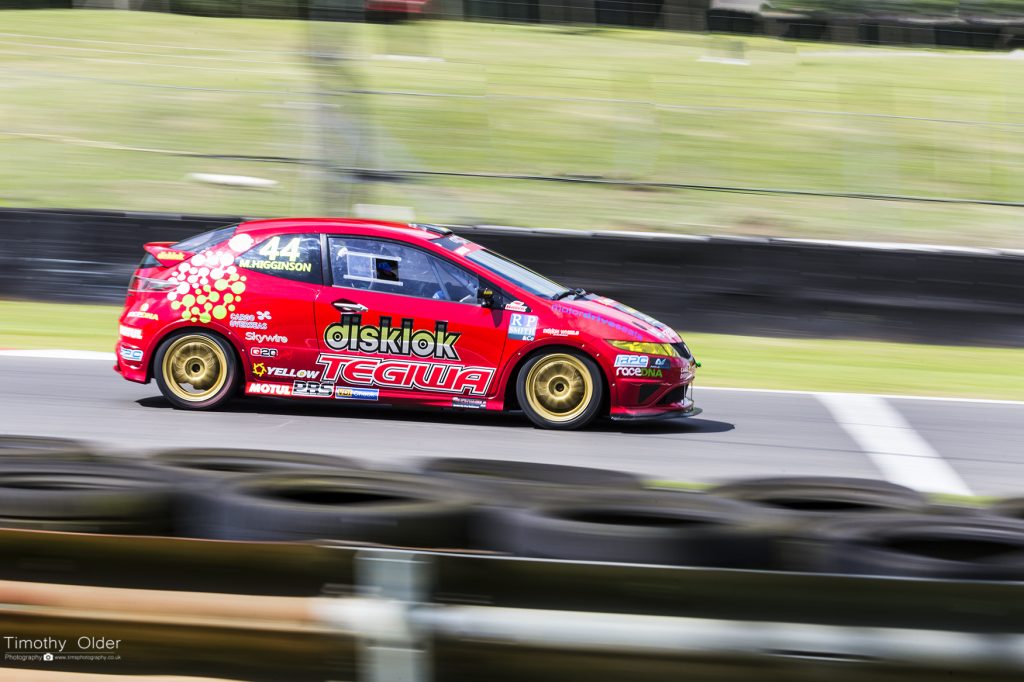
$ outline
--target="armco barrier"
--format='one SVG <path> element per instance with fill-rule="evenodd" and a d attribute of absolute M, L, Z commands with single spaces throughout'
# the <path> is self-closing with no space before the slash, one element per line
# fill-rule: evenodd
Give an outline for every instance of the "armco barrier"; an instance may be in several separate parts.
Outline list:
<path fill-rule="evenodd" d="M 1024 675 L 1024 629 L 1019 606 L 1024 586 L 863 578 L 851 582 L 832 576 L 806 577 L 771 596 L 776 574 L 540 561 L 400 550 L 323 547 L 356 567 L 351 577 L 327 596 L 291 598 L 157 592 L 0 582 L 0 628 L 21 638 L 77 640 L 84 632 L 119 642 L 117 660 L 5 661 L 4 665 L 121 674 L 187 674 L 250 680 L 522 680 L 632 680 L 712 679 L 730 682 L 762 677 L 779 680 L 827 679 L 855 682 L 885 680 L 1012 680 Z M 578 582 L 561 584 L 578 602 L 572 607 L 549 590 L 559 582 L 550 578 L 568 570 Z M 634 593 L 628 605 L 608 598 L 607 591 L 623 585 Z M 700 589 L 709 592 L 695 609 L 690 600 Z M 501 597 L 501 591 L 521 594 L 514 606 Z M 214 543 L 229 561 L 236 547 Z M 503 570 L 507 564 L 519 564 L 518 575 Z M 785 606 L 790 599 L 801 605 L 796 611 Z M 649 608 L 662 598 L 655 614 Z"/>
<path fill-rule="evenodd" d="M 1020 345 L 1024 340 L 1024 253 L 983 249 L 952 249 L 918 246 L 843 245 L 805 240 L 682 236 L 475 226 L 455 228 L 457 232 L 571 286 L 581 286 L 633 305 L 684 331 L 890 339 L 945 344 Z M 0 209 L 0 296 L 44 300 L 120 302 L 144 242 L 178 240 L 202 230 L 239 220 L 228 216 L 202 216 L 109 212 Z"/>

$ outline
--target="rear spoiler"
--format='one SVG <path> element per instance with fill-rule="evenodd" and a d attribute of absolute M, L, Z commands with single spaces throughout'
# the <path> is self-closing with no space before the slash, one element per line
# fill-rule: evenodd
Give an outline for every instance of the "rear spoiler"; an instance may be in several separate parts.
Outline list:
<path fill-rule="evenodd" d="M 191 252 L 173 249 L 174 242 L 152 242 L 144 245 L 143 247 L 146 252 L 151 255 L 164 267 L 171 267 L 191 258 L 195 254 Z"/>

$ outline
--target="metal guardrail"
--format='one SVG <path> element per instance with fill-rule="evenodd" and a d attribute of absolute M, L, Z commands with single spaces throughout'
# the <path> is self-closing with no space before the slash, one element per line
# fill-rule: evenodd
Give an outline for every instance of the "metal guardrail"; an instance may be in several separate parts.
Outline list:
<path fill-rule="evenodd" d="M 59 559 L 71 567 L 90 557 L 95 570 L 65 576 L 94 584 L 140 583 L 163 561 L 150 584 L 164 586 L 175 573 L 178 592 L 0 581 L 0 631 L 24 637 L 76 637 L 90 633 L 124 641 L 120 660 L 108 662 L 56 661 L 55 669 L 132 674 L 156 673 L 256 680 L 406 680 L 535 679 L 641 680 L 684 679 L 748 680 L 766 670 L 779 679 L 806 679 L 805 674 L 843 680 L 1011 680 L 1024 676 L 1024 584 L 800 574 L 522 559 L 474 554 L 315 544 L 251 543 L 0 531 L 0 579 L 34 564 L 43 568 Z M 229 574 L 285 595 L 299 592 L 288 584 L 294 565 L 312 560 L 305 587 L 320 586 L 305 596 L 245 596 L 195 591 L 200 584 L 207 590 Z M 47 559 L 31 554 L 47 546 Z"/>

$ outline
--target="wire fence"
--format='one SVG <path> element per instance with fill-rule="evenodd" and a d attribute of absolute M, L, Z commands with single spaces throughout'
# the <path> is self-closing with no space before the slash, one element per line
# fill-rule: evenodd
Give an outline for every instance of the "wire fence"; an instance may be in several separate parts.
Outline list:
<path fill-rule="evenodd" d="M 0 36 L 0 202 L 9 206 L 128 209 L 254 215 L 309 213 L 400 213 L 440 222 L 805 236 L 1021 246 L 1024 173 L 1019 154 L 1024 96 L 1017 87 L 1024 65 L 1014 54 L 820 45 L 718 35 L 426 20 L 385 23 L 354 21 L 254 21 L 136 13 L 9 13 Z M 308 14 L 337 20 L 366 14 L 363 4 L 322 0 Z"/>

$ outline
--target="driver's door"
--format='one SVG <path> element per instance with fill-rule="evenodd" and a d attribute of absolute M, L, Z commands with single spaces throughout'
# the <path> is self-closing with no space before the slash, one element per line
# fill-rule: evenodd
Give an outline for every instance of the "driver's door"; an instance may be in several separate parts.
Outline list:
<path fill-rule="evenodd" d="M 506 338 L 507 321 L 500 308 L 483 307 L 477 299 L 478 277 L 443 258 L 403 242 L 359 237 L 330 236 L 327 251 L 333 284 L 320 290 L 314 309 L 321 353 L 318 362 L 324 369 L 324 380 L 335 383 L 335 397 L 345 399 L 391 401 L 411 400 L 432 406 L 485 407 L 485 398 L 495 396 L 498 370 Z"/>

